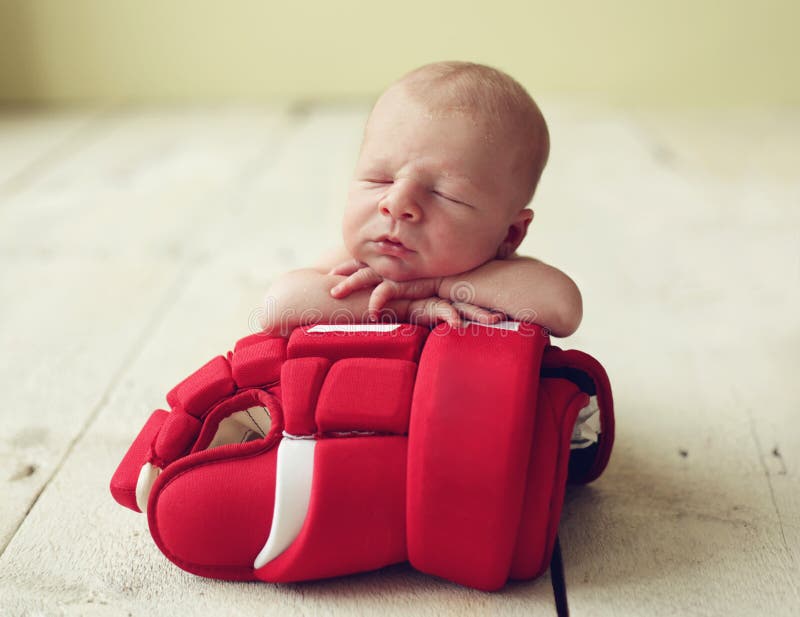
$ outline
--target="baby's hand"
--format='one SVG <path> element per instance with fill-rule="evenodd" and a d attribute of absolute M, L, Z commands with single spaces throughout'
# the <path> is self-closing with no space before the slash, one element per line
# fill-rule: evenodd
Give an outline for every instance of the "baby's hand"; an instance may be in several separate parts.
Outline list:
<path fill-rule="evenodd" d="M 384 278 L 367 265 L 356 260 L 351 260 L 332 269 L 329 273 L 348 277 L 331 289 L 331 295 L 336 298 L 343 298 L 356 291 L 369 287 L 374 287 L 369 300 L 368 311 L 371 319 L 375 320 L 385 305 L 392 299 L 410 299 L 416 301 L 409 304 L 408 318 L 415 323 L 433 324 L 439 321 L 445 321 L 454 327 L 462 326 L 462 318 L 486 324 L 495 323 L 505 318 L 504 314 L 465 302 L 451 301 L 437 296 L 442 278 L 424 278 L 399 282 Z"/>
<path fill-rule="evenodd" d="M 422 325 L 435 325 L 440 322 L 446 322 L 452 327 L 464 327 L 463 319 L 485 324 L 493 324 L 505 318 L 503 314 L 475 305 L 463 302 L 455 302 L 436 296 L 412 300 L 408 307 L 406 320 L 411 323 Z"/>

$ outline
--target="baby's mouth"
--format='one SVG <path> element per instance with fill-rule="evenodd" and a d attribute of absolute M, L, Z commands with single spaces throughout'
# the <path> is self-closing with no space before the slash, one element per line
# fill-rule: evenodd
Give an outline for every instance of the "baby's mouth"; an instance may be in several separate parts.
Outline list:
<path fill-rule="evenodd" d="M 402 243 L 399 239 L 384 235 L 378 238 L 375 242 L 380 253 L 395 256 L 403 256 L 413 252 L 413 251 Z"/>

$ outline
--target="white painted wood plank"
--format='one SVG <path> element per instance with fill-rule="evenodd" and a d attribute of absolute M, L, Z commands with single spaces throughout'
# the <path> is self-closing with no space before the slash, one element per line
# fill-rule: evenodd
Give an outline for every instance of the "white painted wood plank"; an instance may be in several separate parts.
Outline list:
<path fill-rule="evenodd" d="M 619 419 L 616 448 L 608 472 L 591 487 L 570 489 L 562 522 L 562 538 L 570 598 L 577 614 L 658 615 L 677 614 L 792 615 L 797 605 L 797 574 L 783 544 L 748 418 L 724 390 L 726 371 L 710 372 L 706 363 L 715 360 L 725 367 L 725 354 L 703 355 L 689 351 L 633 361 L 617 357 L 610 365 Z"/>
<path fill-rule="evenodd" d="M 537 218 L 525 248 L 573 275 L 584 293 L 585 321 L 575 336 L 555 343 L 594 354 L 609 371 L 617 402 L 618 440 L 609 470 L 594 486 L 569 489 L 561 532 L 573 614 L 654 615 L 793 614 L 798 601 L 797 435 L 793 410 L 798 393 L 792 372 L 798 364 L 796 218 L 786 199 L 796 191 L 792 178 L 768 174 L 735 201 L 730 201 L 752 177 L 712 171 L 733 163 L 715 162 L 713 130 L 694 143 L 694 131 L 672 131 L 677 121 L 662 115 L 649 120 L 623 113 L 567 105 L 544 110 L 550 119 L 555 150 L 536 204 Z M 197 579 L 169 563 L 153 545 L 142 517 L 118 508 L 107 493 L 108 480 L 135 432 L 171 386 L 247 333 L 246 317 L 275 273 L 308 263 L 331 235 L 339 206 L 336 175 L 325 166 L 335 151 L 352 160 L 358 140 L 338 142 L 363 116 L 360 109 L 328 125 L 315 113 L 302 124 L 276 164 L 237 193 L 235 214 L 194 230 L 192 268 L 130 366 L 0 559 L 0 598 L 15 611 L 73 614 L 157 614 L 216 611 L 235 615 L 265 610 L 280 614 L 413 613 L 432 614 L 554 614 L 548 580 L 512 585 L 499 594 L 482 594 L 427 578 L 404 567 L 305 585 L 242 585 Z M 744 150 L 757 131 L 747 129 L 722 144 Z M 655 129 L 683 139 L 666 154 Z M 797 152 L 787 146 L 775 164 L 779 168 Z M 52 524 L 59 517 L 76 521 L 68 530 Z M 764 221 L 750 207 L 770 213 Z M 769 456 L 774 443 L 782 457 Z M 321 202 L 327 215 L 316 217 Z"/>
<path fill-rule="evenodd" d="M 147 329 L 161 298 L 165 297 L 174 284 L 178 269 L 175 264 L 138 260 L 111 260 L 101 263 L 85 258 L 65 257 L 43 263 L 22 262 L 0 265 L 0 296 L 6 299 L 0 313 L 0 372 L 5 403 L 0 418 L 0 459 L 4 472 L 1 478 L 3 498 L 0 502 L 0 546 L 5 546 L 26 512 L 58 466 L 66 451 L 102 400 L 107 387 Z"/>
<path fill-rule="evenodd" d="M 565 143 L 554 151 L 557 186 L 540 194 L 553 209 L 554 224 L 569 229 L 569 243 L 562 234 L 543 234 L 540 244 L 559 256 L 555 264 L 572 263 L 584 296 L 585 322 L 568 344 L 595 354 L 609 371 L 617 402 L 618 436 L 608 473 L 588 490 L 570 489 L 561 528 L 570 599 L 577 614 L 652 615 L 683 614 L 712 615 L 795 614 L 798 606 L 798 480 L 783 456 L 788 472 L 781 474 L 769 450 L 779 442 L 795 452 L 798 432 L 790 415 L 800 392 L 788 373 L 799 364 L 798 230 L 794 195 L 799 195 L 797 178 L 781 172 L 798 150 L 767 147 L 759 159 L 751 154 L 748 165 L 767 171 L 757 178 L 726 162 L 730 151 L 747 152 L 755 131 L 750 125 L 733 138 L 727 129 L 749 122 L 747 117 L 715 124 L 713 116 L 707 116 L 703 133 L 673 131 L 676 119 L 657 115 L 647 121 L 612 113 L 601 115 L 566 111 L 562 127 L 556 116 L 554 143 Z M 655 135 L 670 135 L 683 146 L 665 146 Z M 800 129 L 796 116 L 783 130 L 791 135 Z M 763 424 L 772 427 L 772 437 L 758 437 Z"/>
<path fill-rule="evenodd" d="M 91 108 L 57 109 L 43 108 L 36 110 L 21 108 L 0 107 L 0 194 L 8 193 L 18 186 L 25 183 L 26 178 L 41 173 L 42 169 L 51 165 L 69 153 L 73 153 L 74 148 L 89 141 L 87 133 L 91 133 L 94 121 L 103 113 L 101 108 Z"/>
<path fill-rule="evenodd" d="M 107 117 L 107 131 L 71 157 L 45 171 L 38 180 L 7 195 L 0 209 L 0 299 L 0 344 L 14 353 L 3 353 L 1 379 L 10 406 L 3 410 L 0 460 L 8 471 L 1 480 L 5 497 L 0 508 L 0 546 L 4 546 L 65 455 L 101 403 L 106 392 L 161 312 L 172 300 L 171 295 L 184 281 L 194 231 L 227 216 L 218 199 L 230 186 L 245 183 L 254 166 L 268 165 L 288 129 L 286 114 L 279 109 L 226 108 L 221 110 L 125 111 Z"/>
<path fill-rule="evenodd" d="M 103 117 L 104 134 L 74 156 L 43 175 L 26 190 L 17 191 L 4 205 L 0 225 L 0 251 L 7 255 L 91 254 L 103 258 L 109 255 L 163 253 L 173 259 L 188 243 L 184 237 L 193 229 L 223 218 L 236 205 L 222 201 L 233 185 L 245 186 L 270 165 L 290 127 L 283 109 L 242 107 L 154 109 L 133 107 Z"/>

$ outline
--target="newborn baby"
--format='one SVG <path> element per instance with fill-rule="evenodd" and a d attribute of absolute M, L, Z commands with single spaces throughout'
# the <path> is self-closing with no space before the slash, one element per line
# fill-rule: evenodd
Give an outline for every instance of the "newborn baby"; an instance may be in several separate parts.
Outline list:
<path fill-rule="evenodd" d="M 463 62 L 442 62 L 422 66 L 398 80 L 379 97 L 368 119 L 343 218 L 343 246 L 322 258 L 313 268 L 292 271 L 278 278 L 268 291 L 262 327 L 269 334 L 288 335 L 294 327 L 314 323 L 361 323 L 372 320 L 400 321 L 433 325 L 441 320 L 457 328 L 466 319 L 488 324 L 507 319 L 537 323 L 559 338 L 571 335 L 582 319 L 582 299 L 576 284 L 563 272 L 536 259 L 515 254 L 535 214 L 528 207 L 548 157 L 549 139 L 546 123 L 533 99 L 518 82 L 503 72 L 483 65 Z"/>

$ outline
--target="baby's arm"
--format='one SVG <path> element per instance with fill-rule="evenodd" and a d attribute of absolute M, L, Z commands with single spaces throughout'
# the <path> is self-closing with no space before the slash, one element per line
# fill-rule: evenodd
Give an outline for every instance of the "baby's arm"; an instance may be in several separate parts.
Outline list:
<path fill-rule="evenodd" d="M 582 296 L 575 282 L 563 272 L 536 259 L 528 257 L 513 257 L 503 260 L 492 260 L 468 272 L 443 278 L 438 285 L 438 295 L 446 299 L 458 299 L 468 295 L 467 301 L 477 305 L 501 311 L 514 320 L 532 322 L 547 327 L 555 337 L 567 337 L 576 331 L 582 319 Z"/>
<path fill-rule="evenodd" d="M 327 265 L 320 268 L 303 269 L 291 271 L 278 277 L 266 294 L 261 327 L 266 334 L 278 336 L 288 336 L 295 327 L 320 323 L 350 324 L 369 322 L 368 306 L 374 285 L 353 291 L 345 297 L 337 298 L 331 295 L 332 288 L 348 278 L 346 276 L 327 274 Z M 399 297 L 391 299 L 383 305 L 382 319 L 392 322 L 408 321 L 422 325 L 431 325 L 443 320 L 456 326 L 461 323 L 461 317 L 484 323 L 494 323 L 500 320 L 500 316 L 475 306 L 450 302 L 436 295 L 436 290 L 432 288 L 429 293 L 412 297 Z"/>
<path fill-rule="evenodd" d="M 366 320 L 368 303 L 371 290 L 367 289 L 357 291 L 345 298 L 338 299 L 331 296 L 330 289 L 343 280 L 343 276 L 327 274 L 312 268 L 291 271 L 279 276 L 270 287 L 265 297 L 264 316 L 260 323 L 265 333 L 273 335 L 288 336 L 294 328 L 303 325 L 318 323 L 359 323 Z M 394 311 L 400 321 L 405 317 L 410 300 L 403 298 L 390 300 L 386 307 L 387 311 Z"/>
<path fill-rule="evenodd" d="M 470 271 L 446 277 L 421 279 L 399 282 L 383 279 L 368 267 L 364 267 L 350 276 L 333 291 L 338 299 L 377 284 L 370 296 L 370 310 L 378 311 L 390 301 L 399 298 L 417 298 L 433 293 L 455 305 L 465 302 L 474 309 L 483 309 L 502 312 L 513 320 L 536 323 L 549 329 L 554 336 L 563 337 L 571 335 L 577 328 L 582 318 L 582 298 L 577 286 L 567 275 L 555 268 L 533 258 L 515 256 L 505 260 L 492 260 Z"/>

